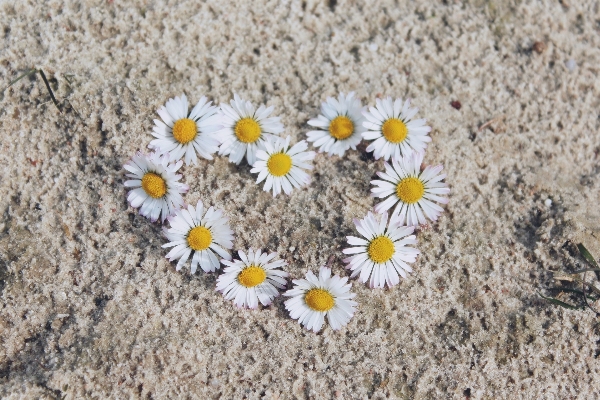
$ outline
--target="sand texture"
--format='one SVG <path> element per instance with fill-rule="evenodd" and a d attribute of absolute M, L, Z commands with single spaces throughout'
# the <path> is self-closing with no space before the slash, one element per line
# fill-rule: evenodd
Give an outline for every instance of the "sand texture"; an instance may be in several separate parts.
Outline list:
<path fill-rule="evenodd" d="M 43 69 L 64 111 L 58 113 L 39 75 L 28 76 L 0 94 L 0 371 L 0 398 L 10 398 L 385 399 L 591 399 L 600 397 L 600 328 L 592 311 L 568 310 L 548 304 L 536 292 L 556 283 L 551 272 L 572 271 L 585 266 L 574 245 L 581 242 L 600 256 L 600 79 L 600 4 L 595 0 L 532 1 L 371 1 L 368 7 L 359 1 L 152 1 L 1 1 L 0 77 L 2 87 L 32 67 Z M 392 289 L 374 290 L 353 280 L 359 312 L 339 333 L 327 327 L 319 334 L 310 333 L 289 317 L 281 299 L 261 310 L 239 310 L 215 291 L 216 274 L 179 272 L 166 259 L 161 225 L 140 216 L 126 201 L 123 164 L 138 150 L 146 150 L 157 109 L 169 98 L 185 92 L 193 103 L 204 94 L 218 103 L 229 101 L 234 91 L 254 102 L 273 105 L 294 142 L 303 139 L 323 99 L 351 90 L 371 106 L 378 96 L 410 97 L 433 128 L 425 163 L 444 165 L 452 192 L 441 220 L 418 231 L 420 254 L 411 276 Z M 333 273 L 349 275 L 342 262 L 346 235 L 355 235 L 353 218 L 361 218 L 378 202 L 370 197 L 370 182 L 384 166 L 362 147 L 341 157 L 316 156 L 312 186 L 275 199 L 258 185 L 246 162 L 237 167 L 222 156 L 181 170 L 190 189 L 184 200 L 194 205 L 199 199 L 224 209 L 236 234 L 234 249 L 260 248 L 279 252 L 294 279 L 319 268 L 333 255 Z"/>

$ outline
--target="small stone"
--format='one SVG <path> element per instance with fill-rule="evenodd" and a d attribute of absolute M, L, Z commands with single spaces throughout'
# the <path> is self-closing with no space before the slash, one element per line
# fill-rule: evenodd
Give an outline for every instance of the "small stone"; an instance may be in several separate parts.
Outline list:
<path fill-rule="evenodd" d="M 533 44 L 532 49 L 539 54 L 543 53 L 546 49 L 547 47 L 545 43 L 540 41 L 537 41 Z"/>
<path fill-rule="evenodd" d="M 457 100 L 455 100 L 450 102 L 450 105 L 457 110 L 460 110 L 462 106 L 462 104 Z"/>
<path fill-rule="evenodd" d="M 375 52 L 378 50 L 378 45 L 374 43 L 370 43 L 372 44 L 368 44 L 370 45 L 368 46 L 370 51 Z"/>
<path fill-rule="evenodd" d="M 551 207 L 552 203 L 552 201 L 549 197 L 548 199 L 546 199 L 544 203 L 546 207 Z"/>
<path fill-rule="evenodd" d="M 565 62 L 565 64 L 566 68 L 570 71 L 574 71 L 576 69 L 577 65 L 575 60 L 574 59 L 570 59 Z"/>

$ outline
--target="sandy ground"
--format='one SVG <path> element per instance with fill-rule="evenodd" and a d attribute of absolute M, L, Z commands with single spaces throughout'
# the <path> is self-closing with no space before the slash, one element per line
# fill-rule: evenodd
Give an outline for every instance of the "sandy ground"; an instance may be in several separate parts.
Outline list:
<path fill-rule="evenodd" d="M 30 76 L 1 93 L 0 208 L 0 396 L 4 398 L 347 398 L 592 399 L 600 393 L 600 331 L 592 311 L 569 311 L 546 303 L 535 292 L 553 284 L 552 271 L 571 271 L 584 265 L 574 245 L 581 241 L 600 256 L 599 114 L 600 6 L 597 1 L 379 1 L 365 7 L 360 1 L 292 1 L 126 2 L 96 0 L 78 4 L 60 1 L 1 1 L 1 87 L 32 67 L 43 69 L 64 109 L 59 114 L 39 77 Z M 146 148 L 156 109 L 169 98 L 185 92 L 193 102 L 204 94 L 218 102 L 228 101 L 234 92 L 275 107 L 293 140 L 302 140 L 322 100 L 341 91 L 354 91 L 369 105 L 378 96 L 410 96 L 434 129 L 425 162 L 444 164 L 453 193 L 442 219 L 418 233 L 420 251 L 413 275 L 391 290 L 372 290 L 354 281 L 360 309 L 345 329 L 312 334 L 289 318 L 280 298 L 270 307 L 257 311 L 238 310 L 215 291 L 215 274 L 177 272 L 165 258 L 160 224 L 152 224 L 127 205 L 122 166 L 136 150 Z M 255 184 L 248 165 L 235 166 L 222 157 L 183 169 L 190 204 L 199 199 L 224 209 L 236 234 L 235 248 L 259 247 L 280 253 L 294 279 L 316 269 L 334 255 L 333 272 L 348 275 L 341 262 L 346 235 L 354 233 L 352 218 L 363 217 L 375 202 L 369 195 L 370 181 L 383 166 L 361 148 L 341 158 L 317 155 L 311 187 L 274 199 Z"/>

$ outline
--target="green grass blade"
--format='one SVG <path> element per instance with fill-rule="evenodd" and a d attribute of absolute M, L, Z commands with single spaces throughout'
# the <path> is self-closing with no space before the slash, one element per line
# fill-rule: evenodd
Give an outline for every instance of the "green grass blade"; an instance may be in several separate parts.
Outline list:
<path fill-rule="evenodd" d="M 582 256 L 592 265 L 596 268 L 600 268 L 594 258 L 591 254 L 582 243 L 581 243 L 577 245 L 577 246 Z"/>
<path fill-rule="evenodd" d="M 545 296 L 538 292 L 539 295 L 546 300 L 553 304 L 569 309 L 576 310 L 581 309 L 581 307 L 571 305 L 567 303 L 561 301 L 555 298 Z"/>

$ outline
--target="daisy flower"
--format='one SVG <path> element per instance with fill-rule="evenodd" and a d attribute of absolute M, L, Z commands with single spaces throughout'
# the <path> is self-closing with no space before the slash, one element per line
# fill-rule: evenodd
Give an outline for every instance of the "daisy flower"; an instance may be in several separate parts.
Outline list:
<path fill-rule="evenodd" d="M 277 256 L 277 253 L 261 253 L 261 250 L 254 251 L 250 248 L 247 255 L 242 250 L 238 252 L 240 260 L 228 261 L 224 260 L 220 261 L 227 266 L 217 280 L 217 290 L 222 292 L 224 297 L 228 300 L 233 300 L 238 307 L 246 307 L 254 309 L 258 307 L 258 300 L 265 306 L 270 305 L 275 297 L 279 295 L 278 289 L 285 288 L 288 273 L 278 268 L 288 264 L 282 260 L 270 261 Z"/>
<path fill-rule="evenodd" d="M 370 211 L 363 220 L 354 220 L 357 230 L 365 239 L 352 236 L 347 237 L 348 243 L 354 247 L 344 249 L 342 253 L 354 255 L 344 260 L 347 264 L 347 268 L 352 271 L 351 278 L 360 274 L 359 279 L 363 283 L 369 282 L 371 288 L 383 288 L 386 282 L 389 288 L 399 283 L 399 275 L 405 278 L 412 270 L 408 264 L 414 262 L 419 253 L 418 249 L 406 246 L 417 244 L 416 238 L 413 234 L 414 227 L 401 226 L 397 224 L 397 220 L 392 215 L 388 225 L 388 216 L 385 212 L 378 221 Z"/>
<path fill-rule="evenodd" d="M 386 211 L 397 203 L 394 214 L 399 216 L 399 224 L 412 226 L 427 223 L 426 218 L 435 222 L 443 210 L 437 203 L 448 204 L 448 199 L 442 196 L 448 194 L 450 190 L 447 184 L 441 181 L 447 176 L 439 173 L 443 170 L 443 165 L 433 166 L 427 166 L 421 173 L 420 169 L 423 159 L 423 153 L 413 153 L 398 159 L 393 159 L 391 165 L 385 162 L 385 172 L 378 172 L 378 176 L 383 179 L 370 182 L 377 187 L 371 189 L 373 197 L 387 198 L 375 206 L 375 211 L 381 213 Z"/>
<path fill-rule="evenodd" d="M 178 160 L 185 156 L 185 164 L 197 164 L 196 151 L 201 157 L 212 160 L 212 154 L 218 150 L 219 143 L 213 133 L 220 129 L 216 114 L 219 108 L 212 106 L 212 102 L 207 102 L 207 97 L 202 97 L 193 109 L 188 114 L 188 101 L 185 95 L 169 100 L 157 111 L 162 120 L 154 119 L 155 124 L 152 134 L 156 139 L 151 141 L 148 147 L 161 154 L 169 153 L 172 160 Z"/>
<path fill-rule="evenodd" d="M 351 299 L 356 295 L 350 292 L 351 284 L 347 284 L 348 277 L 341 278 L 337 275 L 331 276 L 331 268 L 321 267 L 318 279 L 310 270 L 306 275 L 306 279 L 292 280 L 295 286 L 283 294 L 290 298 L 284 303 L 292 318 L 297 320 L 309 330 L 317 332 L 321 329 L 326 315 L 332 329 L 338 330 L 348 323 L 355 312 L 357 303 Z"/>
<path fill-rule="evenodd" d="M 133 188 L 128 194 L 128 200 L 132 207 L 136 208 L 140 207 L 140 214 L 155 221 L 161 216 L 161 222 L 183 204 L 181 193 L 188 192 L 189 186 L 180 182 L 181 175 L 175 173 L 182 167 L 182 160 L 174 164 L 169 164 L 169 155 L 162 156 L 156 153 L 146 155 L 138 152 L 133 158 L 124 165 L 124 169 L 130 172 L 126 176 L 134 179 L 124 181 L 124 187 Z"/>
<path fill-rule="evenodd" d="M 258 160 L 255 162 L 251 173 L 258 173 L 257 184 L 266 179 L 264 187 L 264 191 L 268 191 L 272 188 L 274 197 L 278 195 L 282 191 L 289 195 L 294 187 L 299 188 L 310 183 L 310 176 L 303 169 L 313 170 L 312 165 L 305 163 L 314 159 L 316 153 L 312 151 L 305 151 L 308 146 L 306 141 L 301 141 L 290 148 L 290 136 L 285 139 L 277 137 L 275 141 L 269 140 L 264 142 L 265 150 L 258 150 L 256 156 Z"/>
<path fill-rule="evenodd" d="M 166 257 L 171 261 L 179 259 L 176 268 L 178 272 L 191 256 L 191 274 L 195 273 L 198 265 L 206 272 L 213 272 L 221 267 L 215 253 L 224 259 L 231 260 L 231 256 L 226 249 L 231 249 L 233 244 L 233 233 L 228 224 L 228 218 L 224 216 L 221 210 L 211 207 L 205 211 L 202 201 L 198 201 L 196 208 L 191 205 L 186 209 L 178 210 L 174 216 L 169 218 L 170 228 L 164 232 L 170 242 L 161 247 L 166 248 L 173 247 Z"/>
<path fill-rule="evenodd" d="M 354 97 L 355 93 L 351 92 L 346 96 L 340 92 L 338 99 L 329 97 L 321 105 L 321 114 L 315 119 L 308 120 L 308 124 L 321 129 L 307 132 L 308 142 L 313 142 L 313 146 L 318 147 L 320 152 L 327 152 L 330 156 L 333 155 L 343 156 L 348 149 L 355 149 L 362 139 L 361 134 L 367 130 L 363 126 L 364 118 L 361 112 L 366 111 L 366 107 L 362 107 L 360 100 Z"/>
<path fill-rule="evenodd" d="M 256 160 L 256 153 L 258 149 L 262 149 L 264 141 L 268 138 L 277 135 L 283 131 L 283 126 L 280 122 L 280 117 L 267 117 L 273 112 L 274 106 L 268 107 L 261 105 L 257 110 L 249 101 L 245 101 L 236 94 L 234 94 L 234 98 L 229 105 L 222 103 L 220 107 L 219 117 L 219 122 L 222 127 L 222 129 L 215 133 L 220 137 L 221 144 L 219 150 L 219 155 L 229 155 L 230 161 L 239 164 L 243 158 L 245 153 L 248 164 L 252 166 Z"/>
<path fill-rule="evenodd" d="M 362 125 L 370 131 L 362 133 L 363 138 L 367 140 L 375 140 L 365 149 L 369 152 L 373 151 L 376 159 L 383 157 L 386 161 L 391 157 L 398 158 L 409 153 L 413 150 L 420 152 L 424 151 L 431 139 L 428 135 L 431 129 L 426 123 L 425 119 L 412 120 L 419 108 L 410 108 L 410 98 L 403 104 L 400 98 L 393 101 L 391 97 L 381 100 L 376 98 L 376 107 L 370 107 L 369 112 L 363 112 L 366 120 Z"/>

